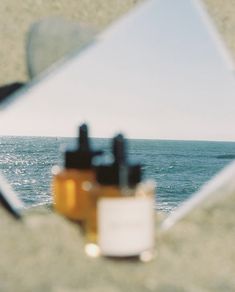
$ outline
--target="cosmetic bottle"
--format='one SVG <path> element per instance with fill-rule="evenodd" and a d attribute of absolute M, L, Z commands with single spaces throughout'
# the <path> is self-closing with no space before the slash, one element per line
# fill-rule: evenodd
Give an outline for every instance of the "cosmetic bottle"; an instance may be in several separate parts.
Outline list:
<path fill-rule="evenodd" d="M 54 175 L 53 180 L 53 189 L 54 207 L 57 212 L 63 215 L 72 220 L 83 222 L 86 216 L 88 204 L 88 194 L 90 187 L 94 182 L 95 178 L 94 172 L 92 168 L 92 159 L 95 155 L 99 155 L 102 153 L 99 151 L 93 151 L 90 146 L 88 135 L 88 128 L 86 124 L 82 124 L 79 129 L 79 143 L 78 148 L 73 151 L 69 150 L 65 152 L 65 164 L 63 169 Z"/>
<path fill-rule="evenodd" d="M 113 150 L 114 162 L 108 165 L 103 164 L 96 167 L 96 183 L 93 187 L 90 193 L 90 205 L 86 225 L 86 230 L 87 244 L 85 249 L 88 255 L 93 256 L 102 255 L 110 257 L 133 257 L 145 260 L 150 258 L 150 253 L 152 254 L 154 243 L 154 206 L 153 193 L 144 194 L 144 183 L 141 182 L 141 168 L 140 164 L 132 165 L 128 162 L 126 155 L 126 142 L 122 135 L 118 135 L 113 140 Z M 141 191 L 137 193 L 138 185 L 142 183 Z"/>

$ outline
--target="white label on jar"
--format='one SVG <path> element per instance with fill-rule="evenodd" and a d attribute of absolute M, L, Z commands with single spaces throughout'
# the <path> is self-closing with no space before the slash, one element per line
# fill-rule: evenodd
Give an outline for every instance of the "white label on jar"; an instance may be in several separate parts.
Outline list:
<path fill-rule="evenodd" d="M 99 200 L 98 205 L 98 241 L 102 255 L 111 256 L 132 256 L 137 255 L 146 250 L 153 248 L 154 244 L 154 215 L 153 202 L 152 198 L 137 198 L 130 197 L 126 198 L 103 198 Z"/>

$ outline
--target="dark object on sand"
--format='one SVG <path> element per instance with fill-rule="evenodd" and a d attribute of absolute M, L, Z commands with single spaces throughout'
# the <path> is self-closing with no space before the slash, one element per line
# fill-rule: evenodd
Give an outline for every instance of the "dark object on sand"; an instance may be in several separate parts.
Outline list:
<path fill-rule="evenodd" d="M 93 42 L 97 31 L 93 27 L 78 23 L 69 21 L 60 17 L 55 17 L 55 16 L 36 21 L 31 27 L 28 33 L 26 43 L 26 62 L 27 64 L 29 77 L 33 78 L 48 70 L 49 67 L 58 62 L 73 54 L 81 51 L 91 43 Z"/>
<path fill-rule="evenodd" d="M 20 219 L 22 216 L 22 211 L 24 208 L 24 206 L 22 202 L 18 197 L 9 184 L 0 173 L 0 204 L 17 219 Z"/>
<path fill-rule="evenodd" d="M 4 101 L 12 94 L 23 86 L 24 86 L 24 83 L 16 82 L 14 83 L 8 84 L 0 87 L 0 104 L 3 100 Z"/>

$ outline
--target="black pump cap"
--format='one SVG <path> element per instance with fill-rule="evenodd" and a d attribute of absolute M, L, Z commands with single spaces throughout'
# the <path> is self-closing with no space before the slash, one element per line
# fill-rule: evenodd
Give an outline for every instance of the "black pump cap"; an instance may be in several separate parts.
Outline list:
<path fill-rule="evenodd" d="M 103 185 L 120 185 L 120 181 L 119 172 L 118 168 L 113 165 L 103 165 L 96 167 L 96 178 L 97 182 Z M 127 176 L 128 174 L 127 182 L 128 186 L 132 187 L 139 183 L 141 180 L 141 165 L 139 164 L 135 164 L 127 166 Z"/>
<path fill-rule="evenodd" d="M 120 183 L 120 167 L 125 166 L 126 164 L 126 146 L 124 138 L 122 134 L 118 134 L 120 135 L 115 136 L 112 141 L 112 149 L 114 160 L 114 162 L 110 164 L 104 164 L 97 167 L 96 168 L 96 177 L 97 181 L 101 184 L 108 185 L 119 185 Z"/>
<path fill-rule="evenodd" d="M 97 167 L 96 168 L 96 178 L 97 182 L 103 185 L 119 185 L 119 176 L 118 169 L 112 165 L 101 165 Z"/>
<path fill-rule="evenodd" d="M 94 156 L 103 154 L 102 153 L 102 151 L 95 151 L 91 149 L 89 141 L 88 132 L 88 127 L 86 124 L 82 124 L 79 128 L 79 144 L 77 149 L 65 152 L 65 167 L 67 168 L 84 169 L 88 169 L 92 168 L 92 160 Z"/>
<path fill-rule="evenodd" d="M 124 171 L 124 175 L 125 183 L 130 186 L 137 184 L 141 179 L 141 168 L 140 164 L 130 165 L 127 160 L 126 149 L 127 148 L 126 141 L 123 136 L 124 135 L 119 134 L 113 138 L 112 145 L 112 149 L 114 158 L 114 162 L 110 164 L 102 164 L 96 168 L 96 178 L 97 182 L 103 185 L 120 185 L 124 182 L 120 181 L 123 179 L 120 174 Z"/>
<path fill-rule="evenodd" d="M 113 146 L 112 144 L 113 150 L 112 148 L 113 152 L 114 158 L 115 159 L 114 164 L 123 165 L 127 163 L 126 152 L 126 142 L 123 135 L 122 134 L 118 134 L 120 135 L 115 136 L 113 140 Z"/>
<path fill-rule="evenodd" d="M 88 128 L 86 124 L 82 124 L 79 128 L 79 149 L 80 151 L 84 151 L 85 152 L 90 151 L 90 147 L 88 135 Z"/>
<path fill-rule="evenodd" d="M 137 184 L 141 181 L 142 172 L 141 165 L 139 164 L 134 164 L 136 165 L 131 165 L 128 169 L 128 182 L 129 186 L 133 186 Z"/>

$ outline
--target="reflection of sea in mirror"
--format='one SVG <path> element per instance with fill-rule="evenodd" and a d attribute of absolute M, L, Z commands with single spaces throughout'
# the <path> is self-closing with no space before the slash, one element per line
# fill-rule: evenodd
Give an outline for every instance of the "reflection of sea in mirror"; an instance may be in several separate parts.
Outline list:
<path fill-rule="evenodd" d="M 231 161 L 231 153 L 234 153 L 235 143 L 217 142 L 175 141 L 145 140 L 139 139 L 130 141 L 130 158 L 135 161 L 139 161 L 143 164 L 144 178 L 153 178 L 158 184 L 155 205 L 158 210 L 169 213 L 173 210 L 190 195 L 199 189 L 201 185 L 211 178 L 215 173 L 221 169 Z M 34 206 L 44 204 L 50 204 L 52 199 L 51 192 L 52 167 L 55 165 L 63 165 L 61 149 L 60 145 L 65 144 L 72 145 L 75 139 L 67 138 L 39 137 L 0 137 L 0 166 L 1 170 L 16 191 L 27 206 Z M 93 139 L 95 148 L 104 149 L 106 154 L 109 150 L 109 140 L 105 139 Z M 53 167 L 53 175 L 59 170 Z M 224 158 L 218 155 L 224 152 Z"/>

